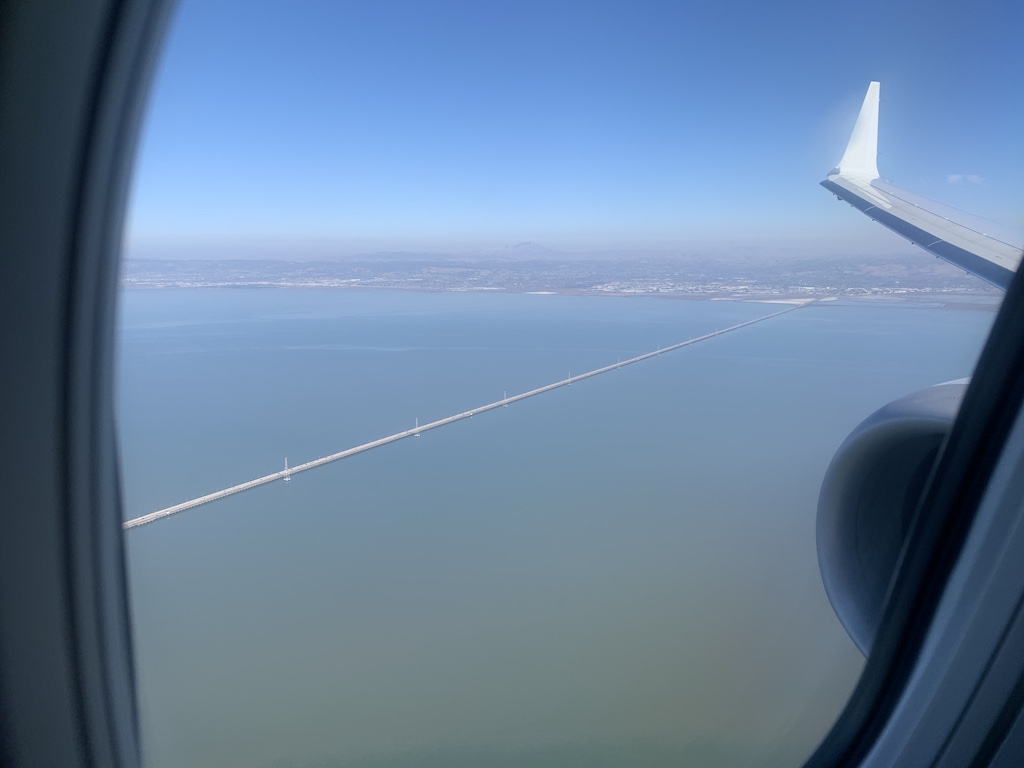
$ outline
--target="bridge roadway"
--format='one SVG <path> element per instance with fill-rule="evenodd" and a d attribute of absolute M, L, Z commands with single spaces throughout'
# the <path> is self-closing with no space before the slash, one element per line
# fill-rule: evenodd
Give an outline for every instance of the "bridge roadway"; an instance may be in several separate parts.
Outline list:
<path fill-rule="evenodd" d="M 361 453 L 492 410 L 566 386 L 661 355 L 774 318 L 801 308 L 812 302 L 808 301 L 789 306 L 783 310 L 704 335 L 568 378 L 422 425 L 270 474 L 123 522 L 124 530 L 141 526 L 202 505 L 313 469 Z"/>

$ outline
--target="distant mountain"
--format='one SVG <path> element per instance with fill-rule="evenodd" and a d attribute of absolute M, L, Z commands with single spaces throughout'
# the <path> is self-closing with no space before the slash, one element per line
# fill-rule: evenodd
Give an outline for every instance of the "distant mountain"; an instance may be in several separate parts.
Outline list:
<path fill-rule="evenodd" d="M 493 258 L 501 260 L 527 260 L 550 259 L 558 258 L 563 260 L 569 255 L 551 249 L 532 241 L 526 241 L 476 253 L 480 256 Z"/>
<path fill-rule="evenodd" d="M 553 250 L 535 242 L 526 241 L 496 248 L 461 252 L 427 252 L 393 251 L 355 254 L 337 258 L 342 261 L 402 262 L 449 262 L 460 263 L 490 261 L 568 261 L 587 255 L 565 253 Z"/>
<path fill-rule="evenodd" d="M 414 262 L 438 262 L 466 260 L 473 257 L 469 255 L 449 252 L 390 251 L 379 251 L 381 252 L 359 253 L 326 259 L 327 261 L 358 262 L 399 262 L 403 263 Z"/>

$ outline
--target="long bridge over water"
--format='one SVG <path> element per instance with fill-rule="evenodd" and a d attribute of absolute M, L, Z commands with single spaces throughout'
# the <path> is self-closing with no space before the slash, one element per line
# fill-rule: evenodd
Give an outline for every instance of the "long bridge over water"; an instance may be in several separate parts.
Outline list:
<path fill-rule="evenodd" d="M 813 302 L 808 300 L 779 311 L 722 329 L 625 360 L 580 374 L 537 388 L 422 425 L 417 424 L 412 428 L 357 446 L 279 471 L 147 514 L 131 519 L 122 524 L 125 530 L 141 526 L 272 482 L 289 480 L 294 475 L 435 429 L 569 385 L 741 329 L 799 309 Z"/>

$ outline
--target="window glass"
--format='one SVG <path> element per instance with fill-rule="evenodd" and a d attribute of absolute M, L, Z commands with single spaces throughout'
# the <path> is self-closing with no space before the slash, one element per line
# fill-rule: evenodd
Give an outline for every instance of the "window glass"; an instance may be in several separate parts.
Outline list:
<path fill-rule="evenodd" d="M 898 9 L 871 35 L 842 36 L 849 10 L 813 4 L 749 9 L 698 3 L 239 3 L 182 1 L 170 31 L 140 150 L 122 272 L 118 404 L 126 519 L 174 511 L 126 531 L 145 764 L 152 766 L 791 766 L 804 760 L 835 721 L 864 664 L 823 590 L 815 538 L 819 488 L 834 453 L 861 420 L 889 401 L 971 373 L 1002 292 L 908 244 L 815 186 L 842 153 L 869 78 L 883 76 L 881 169 L 926 195 L 1014 224 L 1021 151 L 1006 111 L 1022 105 L 1000 93 L 1013 42 L 994 10 L 964 20 L 935 11 L 927 31 Z M 955 59 L 943 53 L 974 30 L 985 30 L 985 48 Z M 174 513 L 176 506 L 227 488 L 238 491 Z M 361 446 L 321 467 L 307 463 Z M 963 109 L 936 109 L 938 97 Z"/>

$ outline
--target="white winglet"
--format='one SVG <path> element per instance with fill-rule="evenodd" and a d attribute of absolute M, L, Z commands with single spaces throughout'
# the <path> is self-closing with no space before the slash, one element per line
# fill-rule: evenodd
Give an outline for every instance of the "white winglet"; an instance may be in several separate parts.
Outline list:
<path fill-rule="evenodd" d="M 842 175 L 868 179 L 879 178 L 877 167 L 877 145 L 880 83 L 873 80 L 870 84 L 849 142 L 837 170 Z"/>

